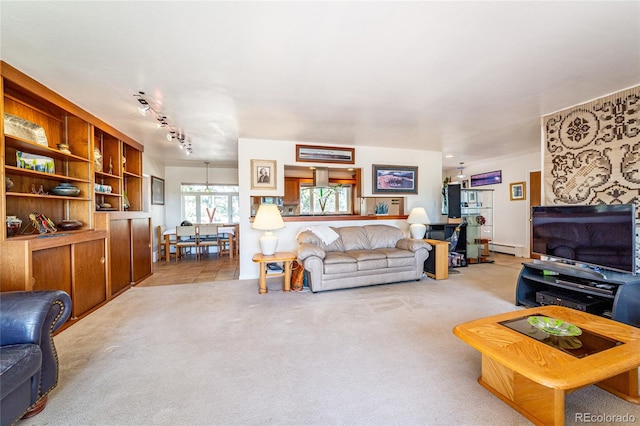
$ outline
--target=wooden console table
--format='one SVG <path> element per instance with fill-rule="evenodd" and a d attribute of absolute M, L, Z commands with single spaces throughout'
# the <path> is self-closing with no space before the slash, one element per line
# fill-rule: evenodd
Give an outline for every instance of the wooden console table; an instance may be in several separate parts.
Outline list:
<path fill-rule="evenodd" d="M 267 293 L 266 279 L 267 277 L 267 263 L 276 262 L 283 262 L 284 266 L 284 272 L 282 273 L 269 274 L 270 277 L 276 277 L 283 276 L 283 291 L 287 292 L 290 291 L 291 271 L 291 262 L 296 259 L 297 255 L 293 252 L 277 252 L 272 255 L 264 255 L 260 253 L 255 254 L 252 258 L 253 262 L 259 263 L 260 268 L 259 287 L 259 294 L 263 294 Z"/>
<path fill-rule="evenodd" d="M 433 249 L 428 256 L 434 256 L 434 271 L 425 271 L 428 276 L 436 280 L 448 279 L 448 264 L 449 242 L 440 240 L 428 239 L 424 239 L 424 241 L 432 245 Z"/>

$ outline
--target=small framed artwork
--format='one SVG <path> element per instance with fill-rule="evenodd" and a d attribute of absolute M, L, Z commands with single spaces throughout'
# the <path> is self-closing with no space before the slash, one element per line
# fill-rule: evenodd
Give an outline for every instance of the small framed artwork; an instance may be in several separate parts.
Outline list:
<path fill-rule="evenodd" d="M 418 167 L 379 165 L 374 164 L 372 172 L 373 184 L 372 186 L 374 194 L 395 193 L 414 194 L 418 193 L 417 185 L 418 181 Z"/>
<path fill-rule="evenodd" d="M 269 189 L 276 190 L 276 160 L 251 160 L 251 189 Z"/>
<path fill-rule="evenodd" d="M 468 193 L 468 202 L 471 203 L 476 203 L 476 192 L 471 191 L 471 192 Z"/>
<path fill-rule="evenodd" d="M 315 162 L 332 163 L 355 164 L 355 148 L 332 147 L 305 145 L 296 145 L 296 162 Z"/>
<path fill-rule="evenodd" d="M 154 176 L 151 176 L 151 203 L 154 205 L 165 205 L 165 180 Z"/>
<path fill-rule="evenodd" d="M 525 200 L 526 198 L 526 183 L 524 182 L 517 182 L 515 183 L 510 183 L 510 200 L 514 201 L 515 200 Z"/>

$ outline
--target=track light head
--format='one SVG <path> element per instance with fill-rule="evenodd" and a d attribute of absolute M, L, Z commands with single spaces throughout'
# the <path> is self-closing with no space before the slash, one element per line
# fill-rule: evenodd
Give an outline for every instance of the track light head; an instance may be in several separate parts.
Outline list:
<path fill-rule="evenodd" d="M 132 96 L 135 96 L 140 105 L 138 108 L 139 112 L 144 116 L 150 111 L 156 119 L 158 128 L 167 128 L 169 131 L 166 136 L 168 141 L 172 141 L 174 139 L 178 140 L 181 149 L 185 147 L 185 135 L 179 130 L 175 130 L 175 127 L 171 126 L 166 116 L 162 114 L 153 108 L 145 96 L 145 92 L 140 91 Z M 190 140 L 186 151 L 187 155 L 192 153 Z"/>

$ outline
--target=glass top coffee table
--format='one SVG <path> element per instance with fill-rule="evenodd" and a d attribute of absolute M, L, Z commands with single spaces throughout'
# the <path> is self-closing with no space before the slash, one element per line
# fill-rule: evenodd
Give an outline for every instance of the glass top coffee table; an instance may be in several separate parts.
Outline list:
<path fill-rule="evenodd" d="M 478 382 L 502 400 L 536 424 L 555 425 L 565 425 L 565 395 L 581 387 L 594 384 L 634 404 L 640 404 L 638 393 L 638 367 L 640 363 L 640 329 L 635 327 L 576 310 L 558 306 L 546 306 L 510 312 L 476 320 L 456 326 L 452 332 L 461 339 L 482 353 L 482 372 Z M 529 318 L 534 316 L 557 319 L 576 327 L 581 334 L 574 336 L 556 336 L 554 330 L 542 331 L 530 324 Z"/>

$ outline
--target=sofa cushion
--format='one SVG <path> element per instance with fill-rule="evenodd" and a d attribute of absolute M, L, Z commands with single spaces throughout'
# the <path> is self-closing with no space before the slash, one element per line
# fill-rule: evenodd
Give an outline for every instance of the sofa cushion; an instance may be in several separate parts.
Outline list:
<path fill-rule="evenodd" d="M 343 252 L 327 252 L 324 261 L 325 264 L 334 264 L 347 263 L 351 263 L 355 264 L 357 262 L 356 258 L 347 254 Z"/>
<path fill-rule="evenodd" d="M 415 263 L 415 254 L 411 251 L 394 248 L 383 248 L 375 251 L 379 252 L 384 253 L 387 259 L 387 267 L 400 267 L 413 266 Z"/>
<path fill-rule="evenodd" d="M 340 234 L 343 247 L 344 251 L 359 250 L 367 250 L 371 249 L 369 240 L 364 230 L 364 227 L 358 226 L 349 226 L 347 227 L 336 228 L 336 231 Z"/>
<path fill-rule="evenodd" d="M 355 272 L 358 270 L 357 266 L 357 262 L 355 258 L 346 254 L 342 252 L 328 252 L 324 260 L 323 269 L 324 274 L 338 274 L 350 272 Z"/>
<path fill-rule="evenodd" d="M 398 240 L 404 238 L 403 232 L 398 228 L 388 225 L 366 225 L 362 227 L 369 241 L 369 249 L 388 248 L 395 247 Z"/>
<path fill-rule="evenodd" d="M 383 251 L 365 250 L 352 250 L 345 253 L 360 262 L 362 261 L 373 260 L 386 259 L 386 255 Z"/>
<path fill-rule="evenodd" d="M 358 261 L 357 266 L 358 271 L 381 269 L 387 268 L 387 258 L 385 258 L 368 260 Z"/>
<path fill-rule="evenodd" d="M 42 352 L 37 344 L 20 344 L 3 346 L 0 350 L 0 378 L 2 382 L 1 391 L 1 398 L 3 399 L 26 381 L 27 381 L 41 368 L 42 360 Z"/>

